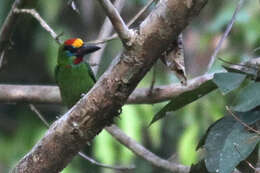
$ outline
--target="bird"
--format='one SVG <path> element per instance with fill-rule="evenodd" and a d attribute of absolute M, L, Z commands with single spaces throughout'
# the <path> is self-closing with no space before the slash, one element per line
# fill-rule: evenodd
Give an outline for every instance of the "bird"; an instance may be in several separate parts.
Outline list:
<path fill-rule="evenodd" d="M 93 45 L 86 45 L 81 38 L 72 38 L 65 41 L 60 46 L 58 52 L 57 64 L 55 68 L 55 79 L 60 91 L 61 96 L 63 104 L 68 108 L 70 108 L 81 98 L 82 94 L 86 93 L 93 87 L 96 82 L 96 78 L 89 64 L 83 60 L 83 56 L 92 53 L 100 49 L 100 47 Z"/>

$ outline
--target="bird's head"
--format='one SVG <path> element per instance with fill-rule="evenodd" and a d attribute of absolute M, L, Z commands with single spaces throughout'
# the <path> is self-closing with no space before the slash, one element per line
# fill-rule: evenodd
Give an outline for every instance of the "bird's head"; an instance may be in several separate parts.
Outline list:
<path fill-rule="evenodd" d="M 92 45 L 85 45 L 82 39 L 78 38 L 73 38 L 65 41 L 60 48 L 59 53 L 58 59 L 58 63 L 72 62 L 74 64 L 78 64 L 82 62 L 83 60 L 84 55 L 86 55 L 96 51 L 100 49 L 100 47 Z"/>

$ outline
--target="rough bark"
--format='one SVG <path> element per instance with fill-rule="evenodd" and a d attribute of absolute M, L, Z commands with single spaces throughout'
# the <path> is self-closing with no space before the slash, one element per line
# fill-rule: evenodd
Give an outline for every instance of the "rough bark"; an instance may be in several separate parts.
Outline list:
<path fill-rule="evenodd" d="M 142 22 L 138 30 L 134 32 L 134 36 L 131 40 L 131 44 L 128 44 L 122 55 L 102 76 L 88 94 L 83 97 L 79 102 L 64 115 L 52 125 L 45 135 L 33 148 L 17 165 L 12 172 L 27 173 L 53 173 L 60 172 L 83 147 L 86 143 L 94 138 L 104 127 L 112 122 L 114 117 L 119 115 L 121 106 L 126 102 L 128 97 L 137 85 L 154 63 L 163 53 L 167 48 L 168 44 L 177 39 L 178 34 L 185 28 L 191 19 L 197 15 L 208 0 L 161 0 L 154 11 Z"/>

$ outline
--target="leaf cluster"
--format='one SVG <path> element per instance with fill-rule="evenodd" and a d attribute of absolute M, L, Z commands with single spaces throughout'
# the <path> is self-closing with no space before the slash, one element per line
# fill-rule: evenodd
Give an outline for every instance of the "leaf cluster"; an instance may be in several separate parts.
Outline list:
<path fill-rule="evenodd" d="M 260 102 L 260 88 L 259 75 L 258 77 L 259 70 L 257 65 L 252 65 L 248 66 L 244 64 L 242 66 L 238 65 L 224 66 L 228 70 L 227 72 L 217 73 L 214 75 L 213 79 L 206 82 L 196 89 L 178 96 L 174 98 L 154 116 L 151 124 L 162 118 L 166 115 L 166 112 L 175 111 L 192 102 L 204 95 L 217 88 L 220 90 L 223 95 L 234 95 L 231 102 L 227 107 L 228 114 L 211 125 L 197 147 L 204 155 L 201 161 L 196 164 L 192 165 L 190 172 L 215 173 L 231 173 L 236 168 L 244 172 L 245 170 L 250 173 L 255 171 L 255 166 L 258 160 L 258 156 L 259 130 L 260 114 L 259 110 Z"/>

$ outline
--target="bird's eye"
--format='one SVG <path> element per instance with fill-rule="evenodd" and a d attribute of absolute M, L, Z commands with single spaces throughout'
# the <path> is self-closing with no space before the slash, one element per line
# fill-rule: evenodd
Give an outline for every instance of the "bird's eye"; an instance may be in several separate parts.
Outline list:
<path fill-rule="evenodd" d="M 66 45 L 68 46 L 64 46 L 64 50 L 68 50 L 72 53 L 75 53 L 77 50 L 77 48 L 72 47 L 74 46 Z"/>

